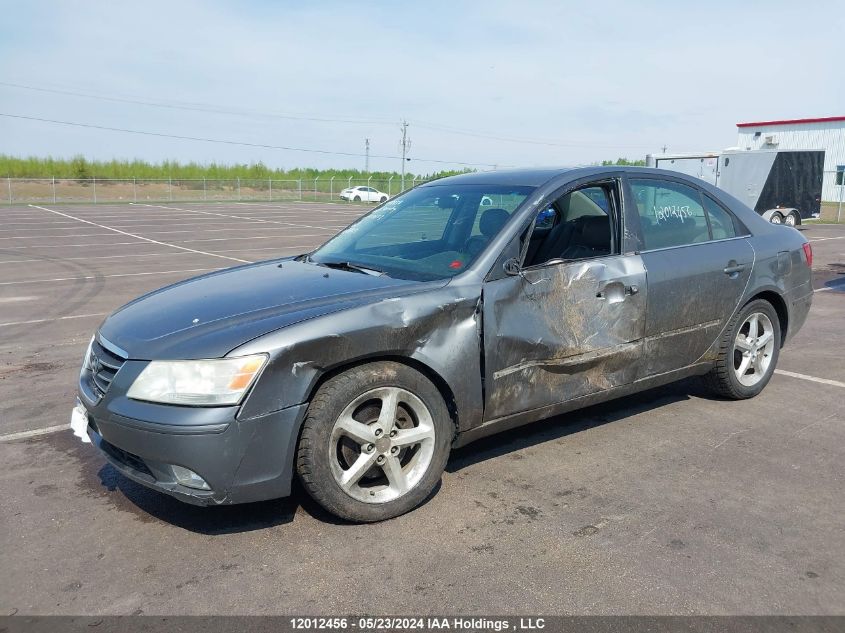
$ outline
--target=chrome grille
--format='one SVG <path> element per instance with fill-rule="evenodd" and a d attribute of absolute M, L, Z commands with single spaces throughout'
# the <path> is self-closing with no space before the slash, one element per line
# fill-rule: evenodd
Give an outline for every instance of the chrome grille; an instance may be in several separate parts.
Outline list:
<path fill-rule="evenodd" d="M 127 359 L 120 356 L 114 351 L 107 349 L 96 340 L 92 345 L 89 360 L 91 384 L 96 393 L 100 396 L 104 395 L 107 391 L 118 370 L 119 370 Z"/>

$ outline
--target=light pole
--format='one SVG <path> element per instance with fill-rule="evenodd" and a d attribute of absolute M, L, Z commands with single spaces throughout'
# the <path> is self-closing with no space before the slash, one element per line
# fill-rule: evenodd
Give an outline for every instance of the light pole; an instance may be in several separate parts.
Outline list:
<path fill-rule="evenodd" d="M 404 119 L 401 124 L 402 136 L 400 146 L 402 159 L 401 174 L 401 191 L 404 191 L 405 183 L 405 162 L 410 159 L 405 158 L 410 150 L 411 141 L 407 134 L 408 122 Z"/>

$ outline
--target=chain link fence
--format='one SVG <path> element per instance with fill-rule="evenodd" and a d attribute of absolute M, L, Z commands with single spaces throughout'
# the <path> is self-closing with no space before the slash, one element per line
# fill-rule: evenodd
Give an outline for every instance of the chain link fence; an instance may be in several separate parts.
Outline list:
<path fill-rule="evenodd" d="M 265 179 L 125 179 L 5 178 L 5 201 L 9 204 L 42 203 L 85 203 L 94 204 L 130 202 L 141 203 L 222 201 L 267 202 L 306 201 L 335 202 L 354 202 L 355 194 L 346 198 L 340 198 L 342 190 L 355 187 L 366 187 L 377 191 L 359 195 L 362 202 L 376 202 L 385 195 L 389 198 L 403 191 L 401 179 L 395 176 L 387 179 L 363 178 L 326 178 L 287 180 Z M 841 171 L 825 171 L 821 215 L 822 220 L 841 222 L 845 216 L 845 174 Z M 409 176 L 404 183 L 404 189 L 411 188 L 427 180 Z"/>
<path fill-rule="evenodd" d="M 403 191 L 403 182 L 395 176 L 387 179 L 363 178 L 326 178 L 287 180 L 238 178 L 232 179 L 127 179 L 5 178 L 5 201 L 9 204 L 38 203 L 84 203 L 95 204 L 128 202 L 143 203 L 157 202 L 254 201 L 276 202 L 297 201 L 352 202 L 339 196 L 344 189 L 355 187 L 367 187 L 377 191 L 358 196 L 365 202 L 380 200 L 384 195 L 391 197 Z M 408 177 L 404 181 L 404 190 L 425 182 L 422 178 Z"/>

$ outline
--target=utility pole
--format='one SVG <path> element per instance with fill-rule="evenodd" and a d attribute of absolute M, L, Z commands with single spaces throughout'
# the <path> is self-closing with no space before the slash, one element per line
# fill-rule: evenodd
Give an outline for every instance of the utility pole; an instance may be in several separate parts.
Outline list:
<path fill-rule="evenodd" d="M 411 141 L 407 133 L 408 124 L 407 120 L 403 120 L 401 126 L 402 136 L 400 146 L 402 160 L 401 175 L 401 191 L 404 191 L 405 181 L 405 163 L 407 159 L 406 157 L 410 150 L 411 145 Z"/>
<path fill-rule="evenodd" d="M 370 143 L 370 139 L 365 137 L 365 174 L 369 173 L 369 161 Z"/>
<path fill-rule="evenodd" d="M 665 154 L 668 148 L 668 147 L 665 143 L 662 147 L 662 153 Z"/>

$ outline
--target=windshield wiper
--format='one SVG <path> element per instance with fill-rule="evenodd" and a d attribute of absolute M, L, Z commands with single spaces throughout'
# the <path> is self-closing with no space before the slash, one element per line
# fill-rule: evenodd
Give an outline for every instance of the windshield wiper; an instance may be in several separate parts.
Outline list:
<path fill-rule="evenodd" d="M 316 263 L 327 267 L 356 272 L 377 276 L 386 275 L 385 271 L 369 265 L 363 265 L 346 261 L 322 261 L 318 262 L 314 260 L 310 260 L 311 263 Z"/>

